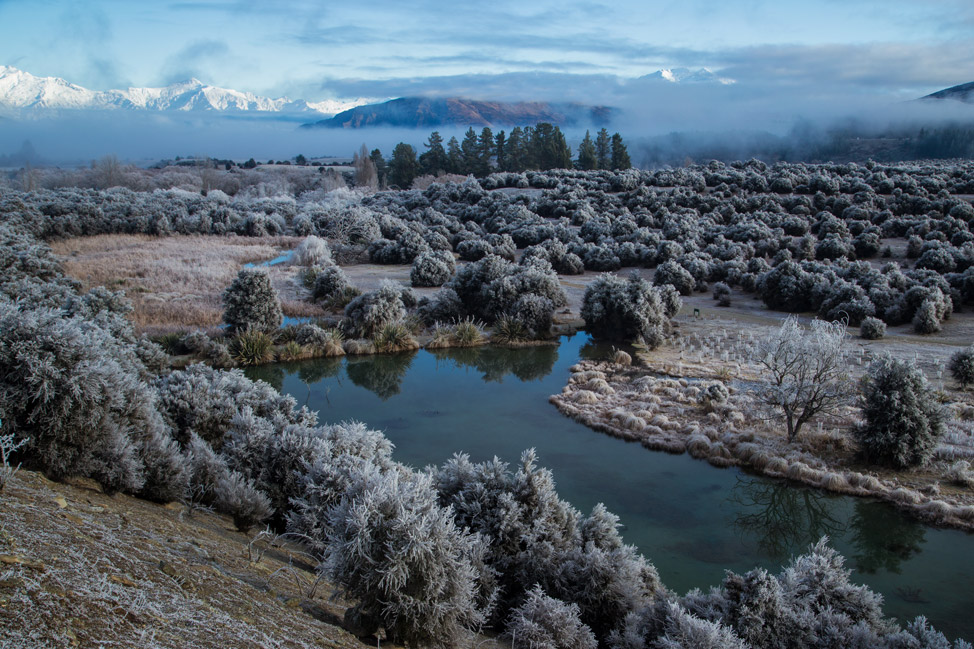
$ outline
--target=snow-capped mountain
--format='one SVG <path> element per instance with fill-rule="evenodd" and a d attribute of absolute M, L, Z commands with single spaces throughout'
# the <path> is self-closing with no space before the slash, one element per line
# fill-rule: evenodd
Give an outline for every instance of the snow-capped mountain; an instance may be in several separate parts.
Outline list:
<path fill-rule="evenodd" d="M 729 85 L 735 83 L 735 80 L 719 76 L 708 68 L 701 68 L 697 70 L 692 70 L 688 68 L 674 68 L 670 69 L 662 69 L 644 76 L 640 79 L 649 80 L 661 80 L 673 83 L 718 83 L 724 85 Z"/>
<path fill-rule="evenodd" d="M 25 110 L 120 109 L 159 111 L 271 112 L 286 113 L 311 113 L 332 115 L 372 101 L 368 99 L 340 100 L 328 100 L 320 102 L 293 101 L 285 97 L 274 99 L 245 92 L 208 85 L 194 78 L 159 88 L 130 88 L 122 90 L 93 91 L 55 77 L 39 77 L 10 66 L 0 66 L 0 108 Z"/>

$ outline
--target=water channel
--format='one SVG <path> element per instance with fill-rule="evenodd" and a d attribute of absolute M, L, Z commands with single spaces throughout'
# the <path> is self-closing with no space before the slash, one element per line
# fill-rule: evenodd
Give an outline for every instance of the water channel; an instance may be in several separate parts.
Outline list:
<path fill-rule="evenodd" d="M 974 618 L 968 613 L 974 601 L 974 535 L 926 526 L 881 502 L 831 494 L 749 474 L 739 469 L 718 469 L 684 455 L 663 454 L 601 434 L 561 415 L 546 399 L 564 387 L 570 366 L 581 358 L 602 357 L 606 354 L 581 333 L 561 339 L 560 345 L 513 350 L 487 347 L 307 361 L 252 368 L 247 375 L 265 380 L 318 412 L 322 423 L 354 419 L 384 431 L 396 447 L 395 458 L 416 467 L 442 463 L 456 452 L 467 452 L 475 462 L 498 456 L 514 466 L 524 448 L 536 447 L 541 464 L 553 470 L 559 493 L 586 514 L 599 501 L 620 517 L 625 538 L 655 564 L 665 584 L 677 592 L 719 584 L 726 569 L 743 572 L 760 565 L 777 574 L 783 564 L 825 534 L 843 555 L 856 580 L 885 595 L 885 612 L 903 622 L 922 614 L 949 637 L 974 638 Z"/>

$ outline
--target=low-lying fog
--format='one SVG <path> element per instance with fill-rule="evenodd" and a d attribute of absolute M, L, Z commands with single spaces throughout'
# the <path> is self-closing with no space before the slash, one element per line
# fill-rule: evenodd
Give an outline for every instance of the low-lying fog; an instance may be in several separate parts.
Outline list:
<path fill-rule="evenodd" d="M 880 133 L 916 131 L 921 125 L 927 127 L 974 120 L 974 106 L 954 101 L 893 103 L 858 97 L 840 103 L 833 97 L 760 93 L 733 86 L 688 86 L 671 88 L 665 93 L 633 93 L 615 97 L 612 103 L 620 109 L 608 131 L 621 133 L 628 143 L 634 164 L 645 167 L 681 163 L 684 157 L 707 158 L 783 157 L 801 160 L 802 152 L 827 139 L 837 128 L 866 138 Z M 289 159 L 301 153 L 307 157 L 348 157 L 365 143 L 370 150 L 378 147 L 387 158 L 400 140 L 413 145 L 419 154 L 432 128 L 302 129 L 300 124 L 317 120 L 319 116 L 236 115 L 201 113 L 66 112 L 28 119 L 0 118 L 0 160 L 19 151 L 26 140 L 37 153 L 33 164 L 82 165 L 111 153 L 128 162 L 145 165 L 160 159 L 200 155 L 241 160 Z M 574 152 L 587 127 L 563 128 Z M 465 128 L 443 127 L 438 129 L 445 141 L 454 135 L 462 139 Z M 19 167 L 17 159 L 8 163 Z"/>

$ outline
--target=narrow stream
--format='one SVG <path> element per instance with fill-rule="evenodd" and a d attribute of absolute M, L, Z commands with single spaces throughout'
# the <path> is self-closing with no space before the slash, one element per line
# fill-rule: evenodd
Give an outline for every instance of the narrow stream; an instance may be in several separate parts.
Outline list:
<path fill-rule="evenodd" d="M 882 502 L 837 495 L 754 476 L 736 468 L 718 469 L 684 455 L 661 454 L 596 432 L 561 415 L 546 399 L 564 387 L 570 366 L 579 359 L 604 355 L 582 332 L 554 346 L 513 350 L 489 347 L 308 361 L 252 368 L 247 375 L 267 381 L 318 412 L 322 422 L 356 419 L 384 432 L 396 446 L 395 458 L 417 467 L 441 463 L 457 452 L 467 452 L 475 462 L 496 456 L 514 465 L 525 448 L 536 447 L 542 465 L 553 470 L 560 495 L 586 513 L 599 501 L 620 517 L 626 542 L 635 544 L 656 566 L 665 584 L 679 593 L 720 583 L 726 569 L 742 572 L 760 565 L 773 572 L 825 534 L 854 571 L 853 579 L 885 595 L 885 612 L 905 622 L 922 613 L 947 636 L 974 639 L 974 618 L 969 613 L 974 600 L 974 535 L 926 526 Z"/>

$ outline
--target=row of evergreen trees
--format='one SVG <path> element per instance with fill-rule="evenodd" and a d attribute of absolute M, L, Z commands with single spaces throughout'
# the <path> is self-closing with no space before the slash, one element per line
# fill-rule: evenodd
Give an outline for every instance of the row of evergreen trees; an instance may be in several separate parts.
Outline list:
<path fill-rule="evenodd" d="M 632 166 L 626 145 L 619 133 L 610 135 L 604 127 L 594 137 L 587 131 L 579 147 L 577 159 L 573 160 L 572 152 L 563 133 L 558 126 L 543 122 L 531 127 L 514 127 L 509 134 L 502 130 L 495 135 L 489 127 L 484 127 L 478 135 L 472 127 L 467 130 L 461 143 L 453 136 L 446 144 L 438 131 L 432 132 L 425 144 L 426 151 L 419 155 L 413 146 L 401 142 L 395 148 L 388 165 L 377 148 L 369 155 L 381 181 L 403 188 L 408 188 L 417 176 L 448 174 L 486 176 L 496 171 L 509 172 L 571 168 L 586 170 L 606 169 L 611 170 L 628 169 Z"/>

